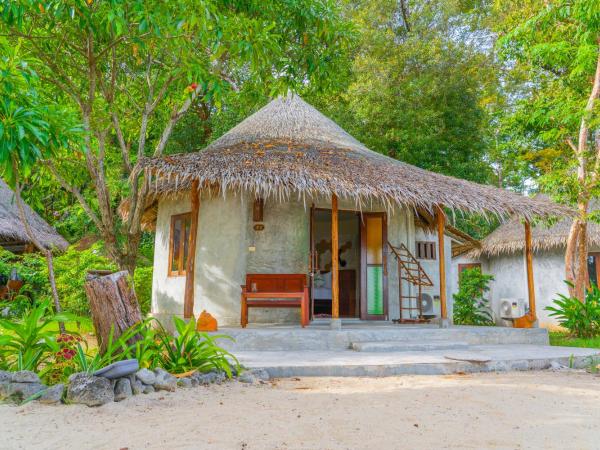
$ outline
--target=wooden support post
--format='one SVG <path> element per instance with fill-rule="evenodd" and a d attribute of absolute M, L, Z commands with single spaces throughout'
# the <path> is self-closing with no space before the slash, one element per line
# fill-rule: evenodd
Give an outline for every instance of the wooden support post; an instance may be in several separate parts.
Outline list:
<path fill-rule="evenodd" d="M 529 221 L 525 221 L 525 252 L 526 264 L 527 278 L 528 290 L 529 312 L 529 318 L 532 323 L 537 320 L 535 298 L 535 294 L 533 272 L 533 258 L 532 249 L 531 226 Z"/>
<path fill-rule="evenodd" d="M 445 255 L 444 237 L 445 225 L 445 215 L 441 207 L 437 205 L 436 210 L 437 233 L 438 237 L 438 243 L 439 275 L 440 294 L 441 316 L 442 320 L 447 320 L 446 292 L 446 278 Z"/>
<path fill-rule="evenodd" d="M 332 319 L 339 319 L 339 257 L 338 216 L 338 199 L 335 193 L 332 197 L 331 236 L 332 234 Z"/>
<path fill-rule="evenodd" d="M 192 317 L 194 308 L 194 283 L 195 261 L 196 245 L 198 226 L 200 201 L 199 184 L 197 180 L 193 180 L 192 183 L 190 196 L 191 198 L 191 219 L 188 246 L 188 253 L 186 263 L 186 276 L 184 296 L 184 318 L 188 318 Z"/>

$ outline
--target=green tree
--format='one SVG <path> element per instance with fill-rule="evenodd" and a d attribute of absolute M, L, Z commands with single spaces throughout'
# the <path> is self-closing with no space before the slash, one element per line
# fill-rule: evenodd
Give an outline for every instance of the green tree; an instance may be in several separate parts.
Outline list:
<path fill-rule="evenodd" d="M 22 198 L 23 183 L 33 168 L 40 160 L 50 158 L 67 145 L 70 137 L 74 135 L 75 128 L 69 127 L 67 114 L 54 104 L 45 104 L 40 100 L 37 90 L 39 86 L 37 75 L 30 67 L 32 62 L 21 58 L 19 45 L 12 47 L 2 40 L 0 46 L 3 56 L 0 61 L 0 165 L 10 184 L 14 187 L 15 199 L 23 226 L 30 241 L 38 250 L 44 254 L 47 262 L 50 286 L 56 312 L 62 312 L 55 281 L 52 250 L 40 242 L 30 226 Z"/>
<path fill-rule="evenodd" d="M 83 144 L 71 147 L 58 158 L 45 159 L 45 166 L 60 184 L 76 198 L 99 232 L 109 256 L 121 268 L 134 272 L 141 234 L 140 223 L 148 187 L 135 167 L 141 157 L 165 155 L 173 131 L 182 118 L 194 108 L 208 117 L 248 82 L 259 88 L 262 93 L 272 95 L 308 85 L 324 86 L 338 59 L 344 57 L 347 43 L 352 36 L 352 29 L 340 16 L 333 0 L 268 1 L 248 0 L 163 1 L 159 0 L 64 1 L 0 0 L 1 30 L 13 44 L 22 39 L 24 48 L 39 62 L 35 65 L 48 96 L 56 99 L 77 113 L 84 130 Z M 123 199 L 129 206 L 129 214 L 122 222 L 116 209 Z M 211 139 L 205 132 L 202 139 Z"/>
<path fill-rule="evenodd" d="M 346 8 L 360 32 L 360 39 L 353 53 L 353 63 L 346 78 L 342 80 L 346 85 L 345 91 L 332 101 L 328 97 L 318 102 L 346 128 L 372 149 L 426 169 L 481 182 L 490 180 L 492 172 L 486 158 L 489 138 L 489 103 L 495 96 L 496 82 L 491 44 L 477 45 L 475 15 L 467 2 L 451 0 L 402 0 L 397 2 L 352 0 L 347 2 Z"/>
<path fill-rule="evenodd" d="M 590 199 L 598 195 L 600 178 L 600 120 L 598 100 L 600 93 L 600 2 L 585 0 L 529 0 L 524 2 L 513 0 L 504 0 L 496 3 L 496 29 L 502 36 L 499 42 L 501 53 L 516 76 L 522 80 L 521 89 L 507 113 L 506 121 L 510 126 L 515 140 L 523 144 L 520 159 L 537 168 L 541 176 L 539 182 L 542 188 L 554 194 L 563 201 L 577 204 L 578 214 L 571 227 L 565 257 L 566 279 L 572 283 L 571 294 L 583 301 L 587 279 L 587 228 Z"/>

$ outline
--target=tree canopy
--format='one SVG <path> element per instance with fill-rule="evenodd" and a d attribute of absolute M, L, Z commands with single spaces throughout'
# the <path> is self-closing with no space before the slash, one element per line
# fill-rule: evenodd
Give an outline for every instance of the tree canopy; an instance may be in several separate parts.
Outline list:
<path fill-rule="evenodd" d="M 32 146 L 24 154 L 26 182 L 39 188 L 24 191 L 28 201 L 74 240 L 93 232 L 104 242 L 108 256 L 119 266 L 132 270 L 150 239 L 139 230 L 145 190 L 133 170 L 139 157 L 199 150 L 278 94 L 297 91 L 372 149 L 429 170 L 528 193 L 544 191 L 560 201 L 580 205 L 580 225 L 593 217 L 588 201 L 598 196 L 600 121 L 593 90 L 600 35 L 600 4 L 587 0 L 370 0 L 239 1 L 79 0 L 0 0 L 0 34 L 3 40 L 3 65 L 10 64 L 33 81 L 16 90 L 3 78 L 3 122 L 25 112 L 14 110 L 16 91 L 27 103 L 27 118 L 45 117 L 39 136 L 32 134 Z M 459 226 L 481 238 L 497 224 L 476 216 L 458 220 Z M 123 200 L 129 202 L 131 214 L 122 222 L 116 210 Z M 0 158 L 5 158 L 12 139 L 1 142 Z M 16 138 L 31 131 L 13 126 L 11 133 Z M 11 177 L 9 166 L 3 176 Z"/>

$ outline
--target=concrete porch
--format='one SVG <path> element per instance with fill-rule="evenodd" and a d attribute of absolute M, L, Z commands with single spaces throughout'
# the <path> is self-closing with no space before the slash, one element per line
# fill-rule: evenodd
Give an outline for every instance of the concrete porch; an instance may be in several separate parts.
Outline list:
<path fill-rule="evenodd" d="M 274 325 L 270 326 L 250 326 L 246 329 L 236 328 L 221 328 L 218 333 L 232 336 L 236 342 L 221 340 L 220 344 L 235 355 L 246 368 L 264 368 L 274 377 L 309 376 L 389 376 L 405 374 L 441 374 L 520 370 L 539 370 L 558 365 L 580 367 L 588 366 L 592 358 L 600 358 L 600 349 L 588 349 L 550 346 L 547 330 L 539 328 L 525 329 L 490 327 L 454 326 L 442 329 L 435 325 L 398 325 L 387 322 L 344 321 L 340 330 L 331 330 L 327 321 L 313 323 L 305 329 L 295 326 Z"/>

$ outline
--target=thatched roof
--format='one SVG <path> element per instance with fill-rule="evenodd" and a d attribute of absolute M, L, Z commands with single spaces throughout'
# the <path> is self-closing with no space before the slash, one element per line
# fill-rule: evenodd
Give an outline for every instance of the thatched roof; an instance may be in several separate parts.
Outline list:
<path fill-rule="evenodd" d="M 295 94 L 272 101 L 201 151 L 142 160 L 139 167 L 145 171 L 154 195 L 175 195 L 190 188 L 191 180 L 196 179 L 203 186 L 217 186 L 223 190 L 248 190 L 262 197 L 319 196 L 329 197 L 333 194 L 354 200 L 359 208 L 367 202 L 377 201 L 389 206 L 397 204 L 432 211 L 437 204 L 462 211 L 490 213 L 505 217 L 515 214 L 530 219 L 534 217 L 570 214 L 570 209 L 549 202 L 531 199 L 508 191 L 430 172 L 369 150 L 335 123 Z"/>
<path fill-rule="evenodd" d="M 15 194 L 4 181 L 0 178 L 0 244 L 21 243 L 30 243 L 20 217 L 17 205 L 15 201 Z M 27 205 L 25 205 L 26 214 L 30 225 L 37 238 L 42 244 L 48 248 L 55 248 L 61 250 L 65 250 L 69 244 L 62 236 L 41 217 Z"/>
<path fill-rule="evenodd" d="M 504 254 L 509 254 L 523 251 L 525 243 L 524 240 L 524 226 L 521 220 L 517 218 L 513 218 L 500 226 L 481 241 L 481 248 L 472 250 L 468 255 L 472 257 L 487 256 L 496 256 Z M 532 227 L 532 248 L 535 252 L 566 248 L 566 245 L 572 221 L 572 219 L 567 218 L 550 225 L 539 223 Z M 600 224 L 592 222 L 588 222 L 588 245 L 593 246 L 600 246 Z"/>

